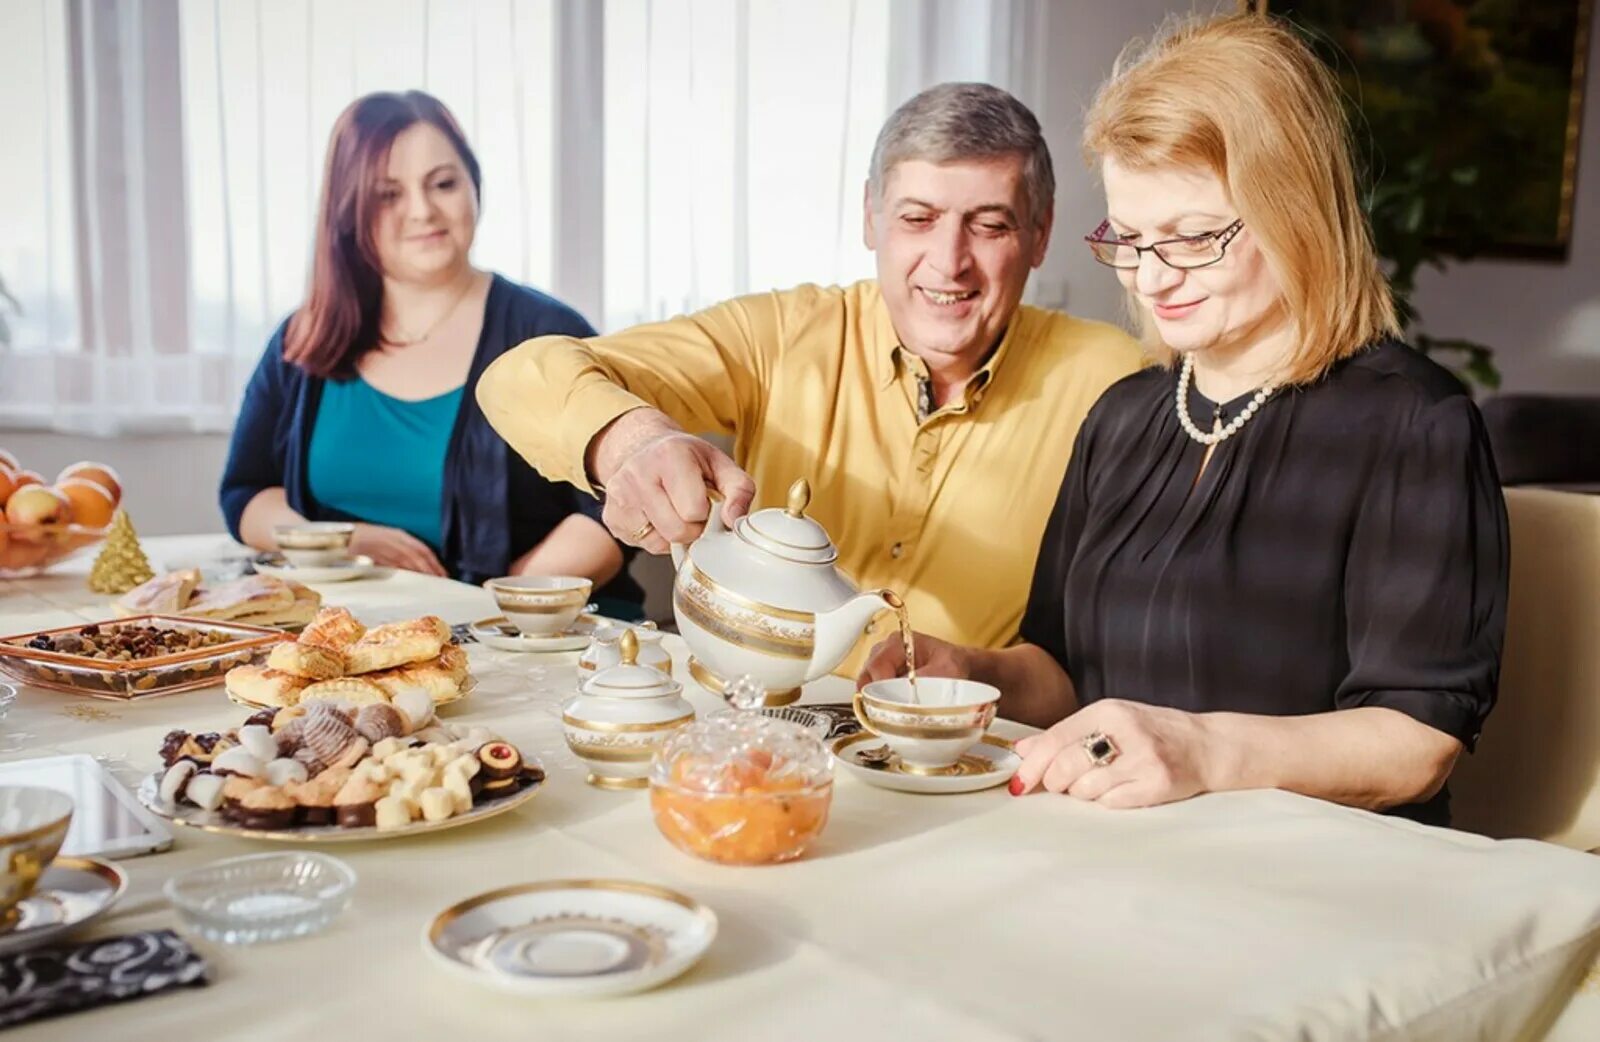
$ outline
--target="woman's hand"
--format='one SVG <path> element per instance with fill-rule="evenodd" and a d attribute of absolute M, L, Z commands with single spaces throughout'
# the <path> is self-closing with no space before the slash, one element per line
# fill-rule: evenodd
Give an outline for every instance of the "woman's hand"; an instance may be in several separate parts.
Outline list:
<path fill-rule="evenodd" d="M 1217 754 L 1216 743 L 1201 714 L 1121 700 L 1100 700 L 1067 717 L 1044 732 L 1019 740 L 1014 746 L 1024 761 L 1010 784 L 1013 796 L 1040 788 L 1117 808 L 1144 807 L 1182 800 L 1214 788 L 1209 783 Z M 1111 762 L 1096 766 L 1085 746 L 1085 739 L 1097 733 L 1109 739 L 1117 751 Z"/>
<path fill-rule="evenodd" d="M 969 679 L 973 676 L 974 650 L 919 633 L 914 633 L 915 667 L 920 675 Z M 858 688 L 868 683 L 905 675 L 907 671 L 907 659 L 902 636 L 898 634 L 879 642 L 869 655 L 857 679 Z"/>
<path fill-rule="evenodd" d="M 369 556 L 377 564 L 437 576 L 447 576 L 446 571 L 431 548 L 427 544 L 404 530 L 375 524 L 356 523 L 350 546 L 351 553 Z"/>

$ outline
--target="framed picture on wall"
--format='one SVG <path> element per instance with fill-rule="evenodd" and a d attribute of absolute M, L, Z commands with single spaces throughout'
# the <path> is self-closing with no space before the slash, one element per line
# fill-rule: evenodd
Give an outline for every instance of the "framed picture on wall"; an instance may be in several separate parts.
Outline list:
<path fill-rule="evenodd" d="M 1570 242 L 1589 34 L 1592 30 L 1594 0 L 1246 0 L 1240 5 L 1283 15 L 1301 28 L 1336 73 L 1359 114 L 1352 120 L 1358 147 L 1367 160 L 1375 190 L 1410 192 L 1421 231 L 1451 252 L 1564 260 Z"/>

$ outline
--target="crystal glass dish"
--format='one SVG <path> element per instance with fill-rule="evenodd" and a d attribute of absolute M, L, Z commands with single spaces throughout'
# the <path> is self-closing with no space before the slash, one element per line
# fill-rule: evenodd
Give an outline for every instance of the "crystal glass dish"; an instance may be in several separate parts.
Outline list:
<path fill-rule="evenodd" d="M 832 756 L 819 738 L 805 727 L 753 711 L 724 711 L 678 729 L 656 752 L 650 771 L 651 804 L 656 826 L 671 843 L 689 854 L 722 864 L 759 865 L 797 858 L 825 826 L 832 798 Z"/>
<path fill-rule="evenodd" d="M 253 944 L 309 935 L 326 928 L 349 904 L 357 875 L 344 861 L 319 853 L 296 852 L 253 855 L 223 860 L 177 875 L 169 880 L 163 889 L 187 925 L 208 939 L 229 944 Z"/>
<path fill-rule="evenodd" d="M 280 630 L 233 622 L 220 622 L 161 615 L 143 615 L 0 637 L 0 671 L 26 684 L 97 698 L 123 700 L 170 693 L 219 683 L 232 667 L 264 660 L 273 645 L 284 638 Z M 179 652 L 122 660 L 92 657 L 37 647 L 37 638 L 57 639 L 86 631 L 87 625 L 111 632 L 123 627 L 147 626 L 184 632 L 191 631 L 214 642 Z"/>

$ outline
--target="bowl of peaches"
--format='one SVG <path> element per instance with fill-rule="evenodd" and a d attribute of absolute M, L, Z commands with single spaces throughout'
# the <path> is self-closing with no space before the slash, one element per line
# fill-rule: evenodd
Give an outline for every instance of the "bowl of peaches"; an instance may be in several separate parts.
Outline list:
<path fill-rule="evenodd" d="M 0 580 L 35 575 L 76 552 L 103 540 L 122 495 L 120 480 L 110 466 L 86 461 L 70 465 L 48 483 L 40 472 L 24 467 L 14 455 L 0 448 Z"/>

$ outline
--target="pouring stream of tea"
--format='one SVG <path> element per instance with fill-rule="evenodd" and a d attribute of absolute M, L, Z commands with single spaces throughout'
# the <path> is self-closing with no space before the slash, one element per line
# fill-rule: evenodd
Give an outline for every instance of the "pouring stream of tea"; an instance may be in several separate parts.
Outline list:
<path fill-rule="evenodd" d="M 907 675 L 911 689 L 911 699 L 914 704 L 920 704 L 920 698 L 918 694 L 913 631 L 910 624 L 908 608 L 900 597 L 892 591 L 885 590 L 883 596 L 885 601 L 897 615 L 901 635 L 907 661 Z"/>

